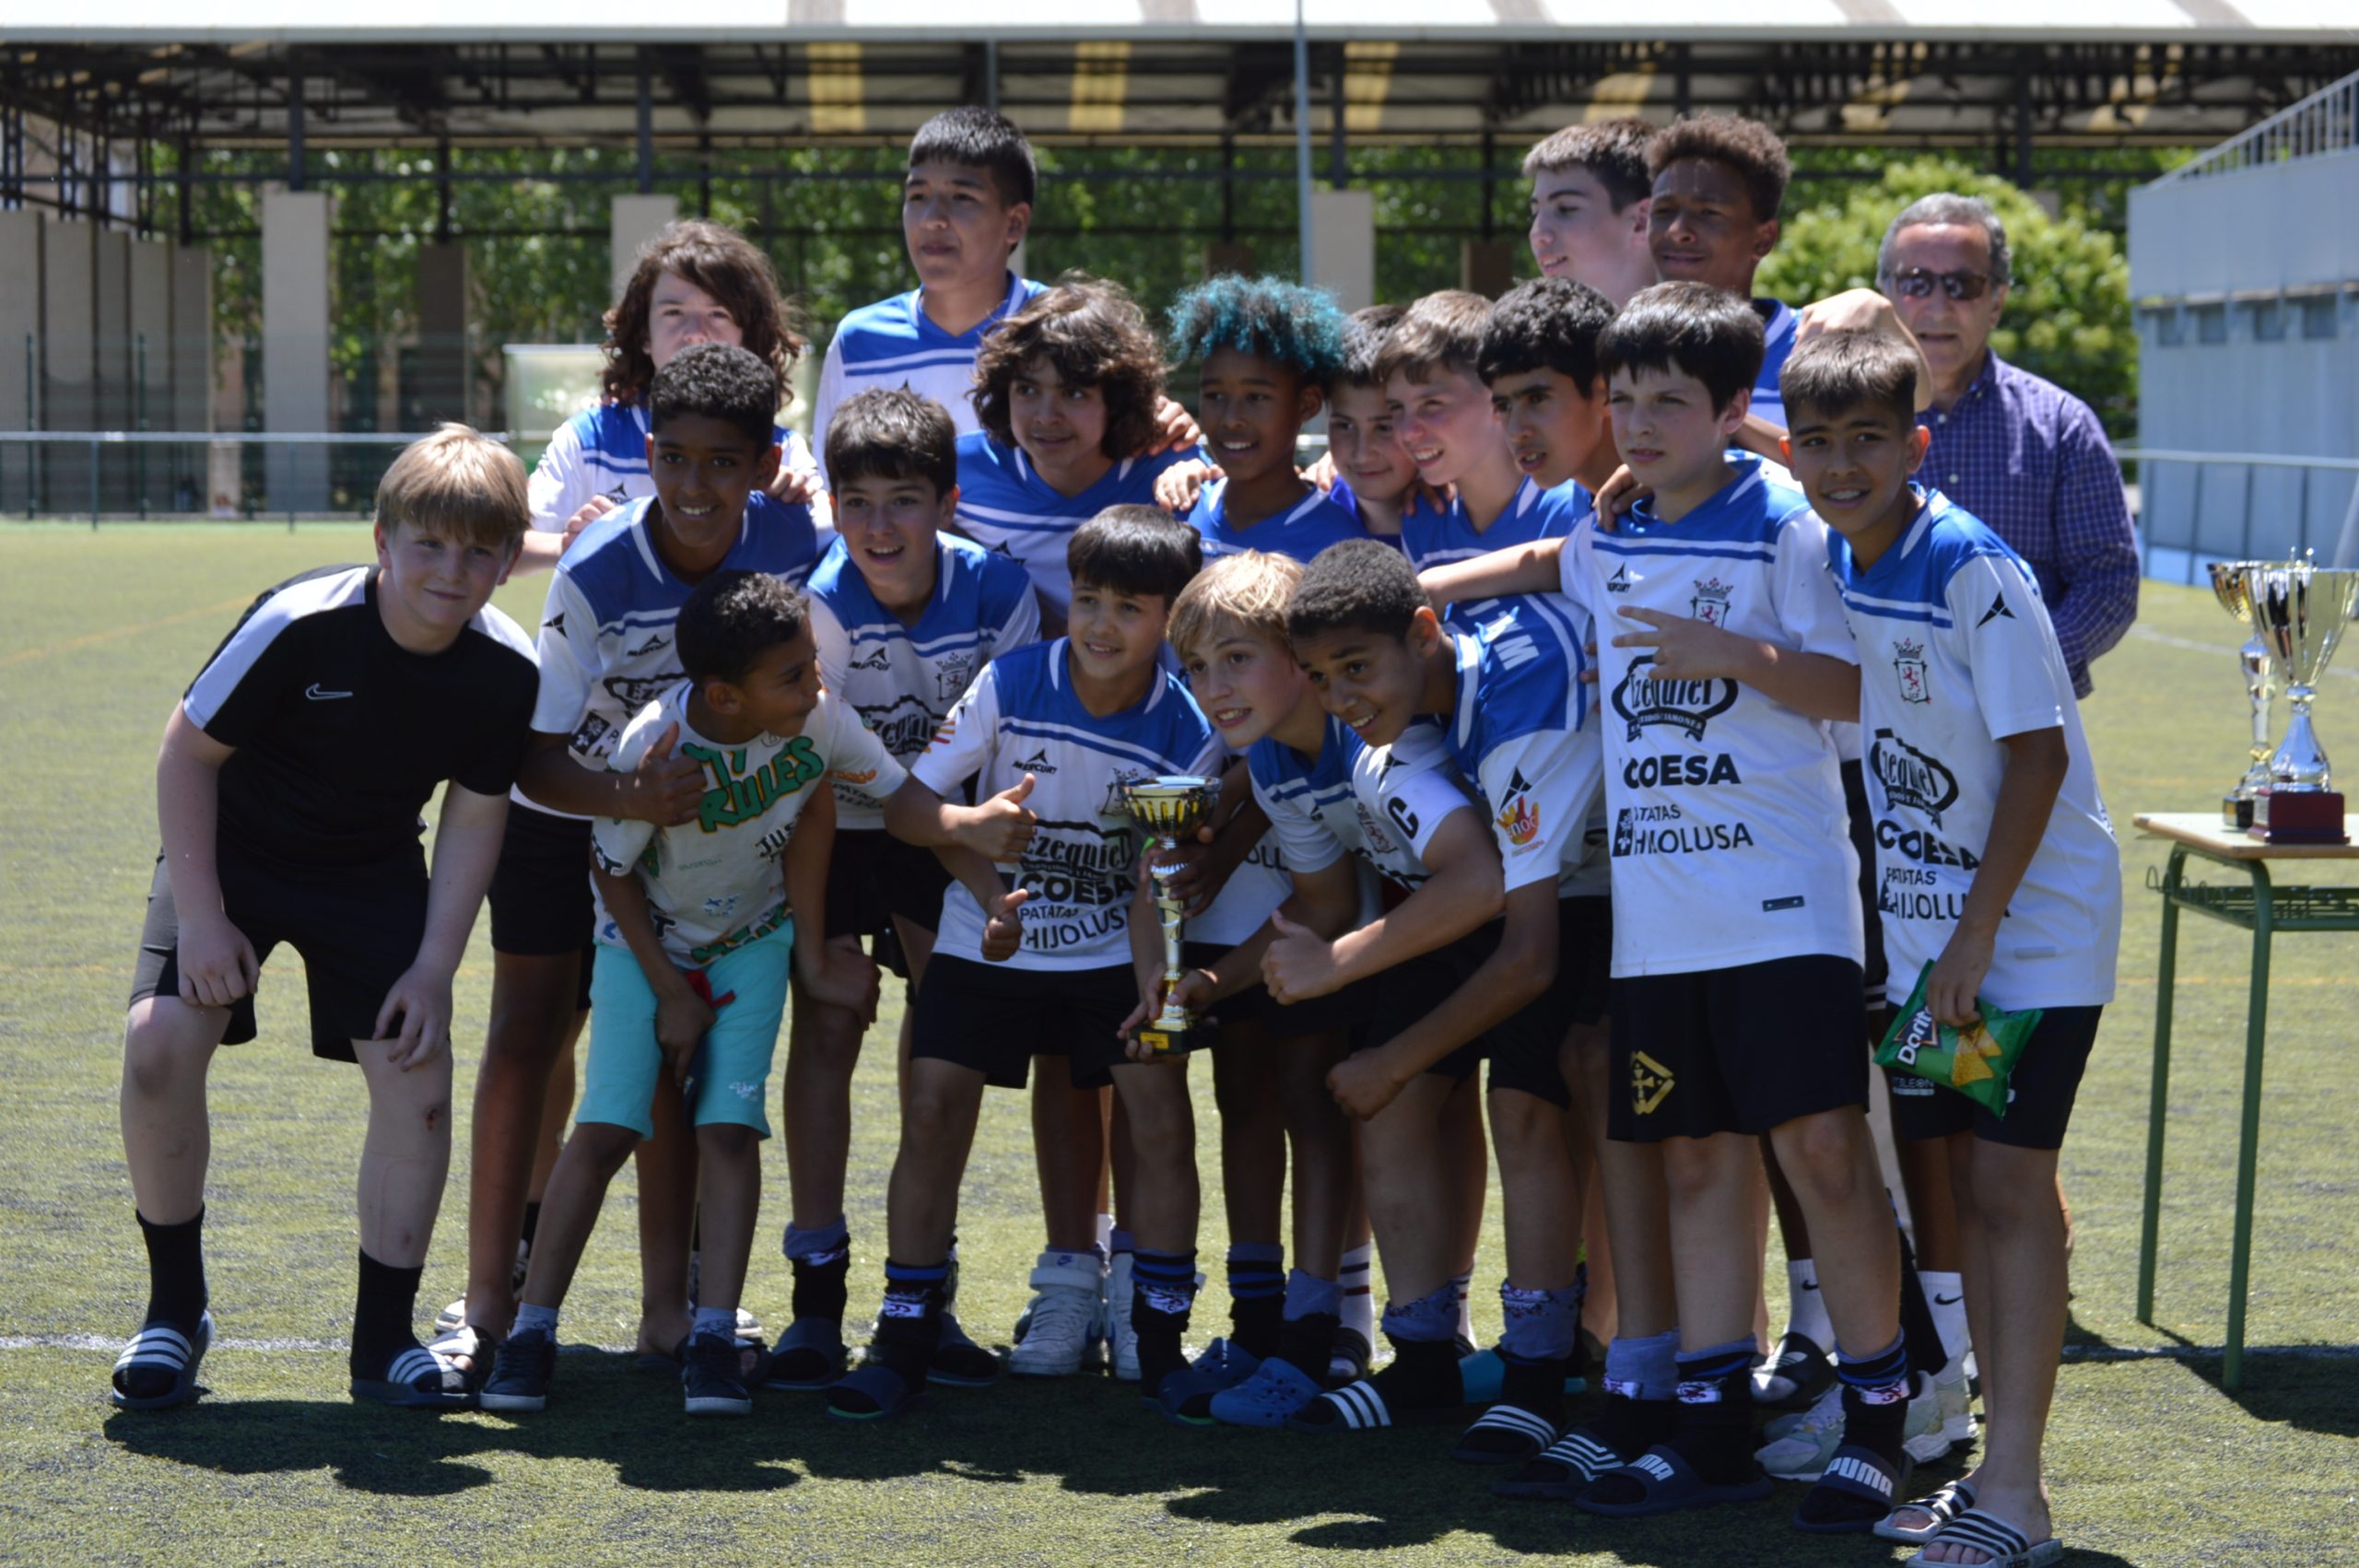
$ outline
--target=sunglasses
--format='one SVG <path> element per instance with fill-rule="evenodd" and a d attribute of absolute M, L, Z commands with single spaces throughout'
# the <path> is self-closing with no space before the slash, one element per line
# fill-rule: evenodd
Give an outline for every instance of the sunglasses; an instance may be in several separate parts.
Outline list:
<path fill-rule="evenodd" d="M 1938 289 L 1953 301 L 1970 301 L 1982 298 L 1993 280 L 1986 274 L 1968 271 L 1934 272 L 1921 267 L 1909 267 L 1891 275 L 1890 282 L 1900 297 L 1911 298 L 1928 298 Z"/>

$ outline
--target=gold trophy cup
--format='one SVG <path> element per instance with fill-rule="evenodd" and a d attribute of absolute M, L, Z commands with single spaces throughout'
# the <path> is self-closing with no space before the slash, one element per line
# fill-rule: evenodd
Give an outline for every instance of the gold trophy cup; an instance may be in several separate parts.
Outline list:
<path fill-rule="evenodd" d="M 1178 867 L 1150 864 L 1160 922 L 1167 999 L 1160 1013 L 1138 1028 L 1136 1037 L 1157 1058 L 1174 1058 L 1216 1044 L 1217 1026 L 1211 1020 L 1198 1018 L 1169 998 L 1185 973 L 1182 950 L 1183 903 L 1170 890 L 1170 879 Z M 1130 816 L 1149 838 L 1151 848 L 1169 852 L 1195 833 L 1210 815 L 1220 793 L 1218 779 L 1168 775 L 1123 785 L 1124 802 Z"/>
<path fill-rule="evenodd" d="M 2248 772 L 2222 801 L 2223 826 L 2233 828 L 2251 827 L 2257 795 L 2268 790 L 2271 780 L 2270 710 L 2275 689 L 2275 666 L 2267 642 L 2256 632 L 2238 651 L 2251 709 L 2252 732 Z M 2267 562 L 2222 561 L 2210 565 L 2212 584 L 2222 607 L 2243 626 L 2253 626 L 2250 572 L 2266 568 Z"/>

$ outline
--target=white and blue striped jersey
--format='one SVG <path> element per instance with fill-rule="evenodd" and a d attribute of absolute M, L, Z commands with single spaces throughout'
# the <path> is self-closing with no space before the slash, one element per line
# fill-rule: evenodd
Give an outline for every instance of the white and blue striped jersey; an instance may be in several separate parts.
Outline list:
<path fill-rule="evenodd" d="M 962 436 L 957 442 L 959 495 L 956 513 L 958 529 L 988 549 L 1015 559 L 1029 574 L 1047 608 L 1061 619 L 1069 612 L 1072 585 L 1067 561 L 1068 542 L 1080 526 L 1109 507 L 1130 504 L 1155 506 L 1155 481 L 1168 467 L 1201 456 L 1196 449 L 1118 460 L 1099 480 L 1076 496 L 1065 497 L 1038 476 L 1022 450 L 979 432 Z"/>
<path fill-rule="evenodd" d="M 532 727 L 538 732 L 568 735 L 567 748 L 578 764 L 603 771 L 628 720 L 686 678 L 674 643 L 677 612 L 695 589 L 664 566 L 646 526 L 652 501 L 641 500 L 600 519 L 582 532 L 556 564 L 537 638 L 540 678 Z M 769 572 L 800 588 L 810 574 L 818 552 L 810 510 L 757 494 L 751 497 L 736 540 L 718 569 Z"/>
<path fill-rule="evenodd" d="M 944 405 L 960 434 L 980 429 L 970 395 L 976 357 L 983 339 L 1008 315 L 1020 310 L 1045 289 L 1045 286 L 1009 274 L 1007 293 L 1000 308 L 965 333 L 951 334 L 925 316 L 920 288 L 851 310 L 839 323 L 825 355 L 815 402 L 814 441 L 824 463 L 825 435 L 834 411 L 846 398 L 869 388 L 908 388 Z"/>
<path fill-rule="evenodd" d="M 925 751 L 952 707 L 992 658 L 1039 638 L 1038 605 L 1027 575 L 1013 562 L 992 555 L 971 542 L 944 533 L 936 534 L 934 594 L 913 627 L 880 603 L 840 541 L 828 550 L 810 577 L 807 588 L 823 684 L 882 739 L 888 752 L 906 766 Z M 883 813 L 863 790 L 839 788 L 839 826 L 847 829 L 880 828 Z"/>
<path fill-rule="evenodd" d="M 1422 504 L 1403 515 L 1400 545 L 1413 568 L 1421 573 L 1433 568 L 1546 539 L 1566 537 L 1594 515 L 1594 497 L 1575 481 L 1546 490 L 1527 476 L 1520 485 L 1508 509 L 1486 528 L 1476 528 L 1461 499 L 1453 495 L 1439 511 Z M 1493 598 L 1451 604 L 1443 619 L 1456 629 L 1477 626 L 1503 602 Z"/>
<path fill-rule="evenodd" d="M 1554 594 L 1497 599 L 1481 626 L 1449 632 L 1458 673 L 1451 713 L 1410 726 L 1394 749 L 1417 762 L 1437 745 L 1475 788 L 1488 813 L 1508 891 L 1537 882 L 1555 881 L 1561 897 L 1605 895 L 1607 877 L 1594 831 L 1602 758 L 1590 689 L 1578 678 L 1587 663 L 1585 626 L 1575 606 Z"/>
<path fill-rule="evenodd" d="M 1330 715 L 1320 753 L 1310 759 L 1273 737 L 1256 742 L 1247 753 L 1253 788 L 1290 872 L 1315 872 L 1351 852 L 1380 876 L 1407 892 L 1429 879 L 1425 854 L 1443 821 L 1459 810 L 1476 810 L 1473 795 L 1437 747 L 1418 762 L 1391 748 L 1368 746 L 1350 727 Z"/>
<path fill-rule="evenodd" d="M 1764 298 L 1751 300 L 1755 312 L 1762 318 L 1765 333 L 1765 354 L 1762 368 L 1755 384 L 1748 411 L 1782 428 L 1788 424 L 1779 383 L 1782 368 L 1795 347 L 1798 321 L 1797 313 L 1781 301 Z"/>
<path fill-rule="evenodd" d="M 1984 524 L 1938 494 L 1919 492 L 1923 505 L 1907 531 L 1871 568 L 1858 568 L 1846 540 L 1830 533 L 1828 550 L 1861 664 L 1861 715 L 1878 867 L 1877 901 L 1891 967 L 1886 994 L 1897 1005 L 1949 941 L 1987 846 L 2006 760 L 2005 737 L 2045 730 L 2062 730 L 2070 765 L 2036 852 L 2006 909 L 1980 994 L 2002 1009 L 2100 1005 L 2112 1000 L 2122 911 L 2118 848 L 2101 797 L 2062 650 L 2031 569 Z"/>
<path fill-rule="evenodd" d="M 529 478 L 528 497 L 534 528 L 559 531 L 582 506 L 600 496 L 622 504 L 654 495 L 647 460 L 650 418 L 643 402 L 606 403 L 576 415 L 555 433 Z M 781 467 L 816 476 L 817 470 L 810 447 L 792 429 L 774 426 L 774 439 L 781 449 Z"/>
<path fill-rule="evenodd" d="M 1157 668 L 1144 697 L 1127 710 L 1101 717 L 1091 714 L 1073 692 L 1067 639 L 1062 638 L 1003 652 L 983 669 L 942 723 L 931 746 L 910 765 L 910 777 L 948 800 L 971 778 L 978 801 L 1005 791 L 1031 773 L 1036 783 L 1027 802 L 1039 820 L 1023 860 L 998 867 L 1031 895 L 1021 908 L 1022 945 L 1008 964 L 1026 970 L 1067 971 L 1132 965 L 1128 926 L 1140 836 L 1125 807 L 1122 784 L 1162 776 L 1217 777 L 1225 749 L 1177 676 Z M 946 892 L 936 951 L 980 963 L 984 913 L 963 884 L 954 883 Z"/>
<path fill-rule="evenodd" d="M 1369 537 L 1355 513 L 1335 503 L 1327 493 L 1311 486 L 1300 502 L 1285 512 L 1241 528 L 1231 522 L 1225 509 L 1226 477 L 1203 486 L 1185 520 L 1198 530 L 1205 565 L 1224 556 L 1252 550 L 1285 556 L 1306 564 L 1329 545 L 1344 541 Z"/>
<path fill-rule="evenodd" d="M 1651 650 L 1614 645 L 1616 635 L 1645 628 L 1616 612 L 1632 607 L 1702 621 L 1786 648 L 1854 661 L 1857 658 L 1826 558 L 1826 529 L 1783 470 L 1732 452 L 1733 480 L 1684 518 L 1664 523 L 1644 500 L 1625 513 L 1611 534 L 1592 525 L 1576 532 L 1560 558 L 1565 592 L 1589 607 L 1595 620 L 1615 912 L 1614 976 L 1679 974 L 1814 954 L 1861 959 L 1864 933 L 1833 729 L 1731 679 L 1650 681 Z"/>

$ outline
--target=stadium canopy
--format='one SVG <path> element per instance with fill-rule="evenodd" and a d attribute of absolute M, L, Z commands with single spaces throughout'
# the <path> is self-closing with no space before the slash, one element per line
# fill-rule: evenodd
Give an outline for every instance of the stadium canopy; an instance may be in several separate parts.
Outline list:
<path fill-rule="evenodd" d="M 93 135 L 202 146 L 465 145 L 769 146 L 902 139 L 929 113 L 958 100 L 997 103 L 1042 141 L 1110 145 L 1247 144 L 1294 134 L 1293 10 L 1269 0 L 786 0 L 763 16 L 738 0 L 428 1 L 339 13 L 312 0 L 216 0 L 202 6 L 113 0 L 45 8 L 8 0 L 0 10 L 0 93 L 17 111 Z M 1360 143 L 1458 143 L 1532 134 L 1583 117 L 1725 108 L 1762 117 L 1797 143 L 1992 146 L 2181 145 L 2220 140 L 2359 65 L 2353 0 L 2118 0 L 2080 15 L 2049 0 L 1780 0 L 1769 6 L 1730 0 L 1309 0 L 1306 18 L 1316 133 Z"/>

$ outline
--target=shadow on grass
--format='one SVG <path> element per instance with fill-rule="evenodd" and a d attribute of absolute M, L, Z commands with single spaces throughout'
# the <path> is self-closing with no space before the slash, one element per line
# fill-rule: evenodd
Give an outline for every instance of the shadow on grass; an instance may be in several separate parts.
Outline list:
<path fill-rule="evenodd" d="M 774 1410 L 765 1400 L 751 1422 L 696 1421 L 681 1412 L 677 1382 L 635 1371 L 626 1355 L 592 1352 L 563 1357 L 546 1413 L 513 1419 L 488 1414 L 452 1416 L 362 1405 L 346 1398 L 211 1401 L 155 1413 L 115 1412 L 103 1424 L 107 1440 L 146 1457 L 237 1476 L 329 1470 L 339 1483 L 360 1492 L 393 1496 L 449 1497 L 491 1483 L 495 1474 L 475 1459 L 508 1455 L 609 1464 L 619 1486 L 655 1492 L 745 1492 L 785 1489 L 802 1479 L 787 1463 L 796 1449 L 767 1418 Z"/>
<path fill-rule="evenodd" d="M 2241 1388 L 2232 1393 L 2221 1388 L 2224 1357 L 2216 1347 L 2201 1346 L 2165 1328 L 2161 1334 L 2183 1349 L 2177 1359 L 2255 1420 L 2339 1436 L 2359 1436 L 2359 1353 L 2305 1355 L 2303 1347 L 2246 1346 Z"/>

